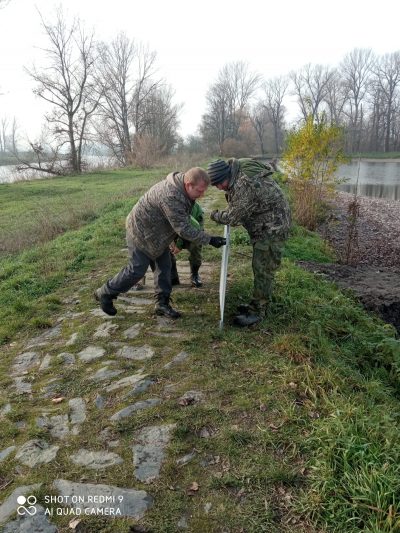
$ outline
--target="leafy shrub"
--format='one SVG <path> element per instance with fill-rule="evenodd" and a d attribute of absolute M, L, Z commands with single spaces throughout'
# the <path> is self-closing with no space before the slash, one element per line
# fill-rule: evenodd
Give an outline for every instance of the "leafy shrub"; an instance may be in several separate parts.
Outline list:
<path fill-rule="evenodd" d="M 301 127 L 290 132 L 287 139 L 287 147 L 283 157 L 283 166 L 288 175 L 289 185 L 293 203 L 294 216 L 298 223 L 311 230 L 315 229 L 326 208 L 325 203 L 327 198 L 332 197 L 335 193 L 337 184 L 340 180 L 334 174 L 339 165 L 346 160 L 343 151 L 343 134 L 342 129 L 334 125 L 328 125 L 323 115 L 316 120 L 311 114 Z"/>

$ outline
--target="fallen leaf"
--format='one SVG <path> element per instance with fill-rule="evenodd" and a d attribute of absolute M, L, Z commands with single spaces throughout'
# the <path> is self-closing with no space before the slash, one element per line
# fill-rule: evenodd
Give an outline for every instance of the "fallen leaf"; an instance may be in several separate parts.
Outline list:
<path fill-rule="evenodd" d="M 190 486 L 187 491 L 187 493 L 189 496 L 193 496 L 194 495 L 198 492 L 199 488 L 199 487 L 198 483 L 194 481 Z"/>
<path fill-rule="evenodd" d="M 65 400 L 65 397 L 57 397 L 52 399 L 52 403 L 57 404 L 58 404 Z"/>
<path fill-rule="evenodd" d="M 270 423 L 269 426 L 269 428 L 273 430 L 274 431 L 275 431 L 279 430 L 282 425 L 282 424 L 278 426 L 272 423 Z"/>
<path fill-rule="evenodd" d="M 69 528 L 75 530 L 81 521 L 81 519 L 74 518 L 74 519 L 69 522 Z"/>

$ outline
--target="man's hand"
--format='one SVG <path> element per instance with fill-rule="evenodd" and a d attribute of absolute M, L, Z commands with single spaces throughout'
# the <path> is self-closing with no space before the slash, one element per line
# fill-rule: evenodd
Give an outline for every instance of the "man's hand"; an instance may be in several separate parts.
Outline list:
<path fill-rule="evenodd" d="M 214 247 L 217 248 L 219 248 L 225 245 L 226 245 L 226 238 L 218 236 L 212 236 L 210 239 L 209 244 Z"/>
<path fill-rule="evenodd" d="M 170 244 L 169 249 L 170 247 L 170 252 L 174 255 L 176 255 L 180 253 L 181 251 L 181 249 L 176 246 L 175 242 L 174 242 Z"/>
<path fill-rule="evenodd" d="M 218 210 L 213 210 L 210 215 L 210 219 L 216 222 L 218 222 L 218 218 L 219 212 Z"/>

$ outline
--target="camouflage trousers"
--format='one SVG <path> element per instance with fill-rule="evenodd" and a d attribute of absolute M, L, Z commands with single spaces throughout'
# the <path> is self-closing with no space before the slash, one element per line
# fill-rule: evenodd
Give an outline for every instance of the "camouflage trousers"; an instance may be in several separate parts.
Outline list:
<path fill-rule="evenodd" d="M 264 316 L 267 306 L 271 299 L 273 288 L 275 272 L 280 267 L 285 240 L 282 238 L 275 238 L 271 237 L 262 241 L 254 242 L 253 249 L 252 265 L 254 277 L 254 282 L 253 297 L 250 306 L 253 310 L 262 316 Z"/>
<path fill-rule="evenodd" d="M 188 259 L 191 267 L 191 269 L 199 269 L 202 263 L 202 245 L 192 242 L 187 241 L 183 240 L 183 249 L 188 251 L 189 253 Z"/>
<path fill-rule="evenodd" d="M 188 245 L 187 249 L 189 252 L 189 256 L 188 258 L 191 268 L 197 269 L 201 267 L 202 261 L 202 245 L 197 244 L 191 241 Z"/>

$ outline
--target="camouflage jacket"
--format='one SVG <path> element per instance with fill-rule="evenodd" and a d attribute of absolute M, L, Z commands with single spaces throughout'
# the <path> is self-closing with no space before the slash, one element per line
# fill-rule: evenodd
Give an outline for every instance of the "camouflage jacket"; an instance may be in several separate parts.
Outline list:
<path fill-rule="evenodd" d="M 241 169 L 240 160 L 230 160 L 232 176 L 226 196 L 228 204 L 228 209 L 216 213 L 213 219 L 217 222 L 234 226 L 243 225 L 248 232 L 252 243 L 266 239 L 270 237 L 287 238 L 291 222 L 291 214 L 287 200 L 279 186 L 270 176 L 271 172 L 267 169 L 260 172 L 249 178 Z"/>
<path fill-rule="evenodd" d="M 194 203 L 186 194 L 183 181 L 184 174 L 176 172 L 170 174 L 163 180 L 151 187 L 138 201 L 126 219 L 126 225 L 127 233 L 135 245 L 153 260 L 163 253 L 169 245 L 178 235 L 186 240 L 202 244 L 208 244 L 211 236 L 201 230 L 194 228 L 190 221 L 190 216 Z"/>

